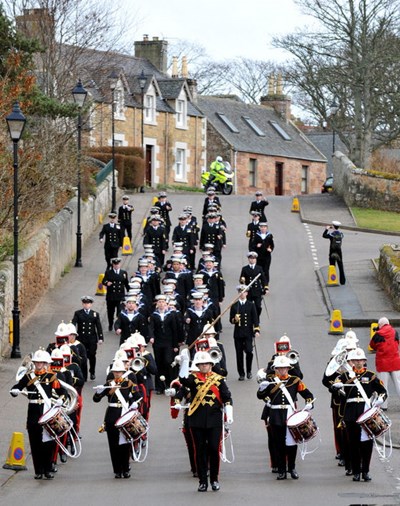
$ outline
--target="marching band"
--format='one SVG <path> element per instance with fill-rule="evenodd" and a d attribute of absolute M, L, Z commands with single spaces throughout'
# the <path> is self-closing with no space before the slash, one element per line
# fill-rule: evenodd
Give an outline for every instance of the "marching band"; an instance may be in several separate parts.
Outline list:
<path fill-rule="evenodd" d="M 173 232 L 173 256 L 164 265 L 164 256 L 168 248 L 171 224 L 168 213 L 172 208 L 163 191 L 145 229 L 143 239 L 144 253 L 138 261 L 137 271 L 130 278 L 127 271 L 120 269 L 121 259 L 106 250 L 107 267 L 103 282 L 107 287 L 107 306 L 108 328 L 119 337 L 119 346 L 104 377 L 105 381 L 94 386 L 93 401 L 97 403 L 106 398 L 107 408 L 99 430 L 106 433 L 113 472 L 116 479 L 131 478 L 131 461 L 144 462 L 149 448 L 149 421 L 152 393 L 168 396 L 170 416 L 176 419 L 182 410 L 182 430 L 187 447 L 191 472 L 199 481 L 198 492 L 220 491 L 220 462 L 234 462 L 231 428 L 233 421 L 233 401 L 226 379 L 228 374 L 224 347 L 220 340 L 222 315 L 229 310 L 229 320 L 234 326 L 234 340 L 239 381 L 251 380 L 255 340 L 261 333 L 259 323 L 263 297 L 269 292 L 271 256 L 275 246 L 264 217 L 260 225 L 257 210 L 251 209 L 253 220 L 247 231 L 252 249 L 247 254 L 249 265 L 242 268 L 235 298 L 224 308 L 225 284 L 221 268 L 223 248 L 226 243 L 226 224 L 222 218 L 220 201 L 210 192 L 204 204 L 203 227 L 199 227 L 190 207 L 185 207 Z M 96 349 L 104 340 L 99 312 L 92 310 L 93 297 L 86 295 L 81 298 L 82 309 L 76 310 L 69 324 L 61 322 L 55 333 L 55 342 L 49 344 L 47 351 L 40 349 L 24 359 L 10 393 L 14 397 L 21 393 L 28 398 L 27 428 L 36 479 L 54 479 L 58 458 L 63 462 L 81 455 L 80 425 L 85 381 L 96 379 Z M 330 391 L 335 449 L 339 464 L 354 481 L 370 482 L 370 462 L 376 439 L 387 434 L 392 424 L 382 409 L 387 397 L 385 386 L 375 373 L 366 367 L 366 356 L 354 332 L 350 331 L 335 345 L 321 382 Z M 277 480 L 300 479 L 295 465 L 299 446 L 302 458 L 308 454 L 307 445 L 313 441 L 318 448 L 319 429 L 312 415 L 315 398 L 304 382 L 297 351 L 292 348 L 290 338 L 284 334 L 274 345 L 274 354 L 257 373 L 257 398 L 263 401 L 262 419 L 267 429 L 271 471 L 277 474 Z M 111 215 L 109 225 L 100 238 L 121 231 Z M 195 251 L 200 241 L 202 257 L 195 269 Z M 125 219 L 123 230 L 129 233 L 130 214 Z M 304 408 L 299 407 L 298 395 L 304 398 Z M 230 443 L 231 457 L 226 456 Z"/>

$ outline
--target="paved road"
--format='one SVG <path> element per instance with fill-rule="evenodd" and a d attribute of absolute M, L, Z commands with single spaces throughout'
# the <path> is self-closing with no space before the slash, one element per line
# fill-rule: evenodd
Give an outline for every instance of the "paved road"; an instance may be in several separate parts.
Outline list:
<path fill-rule="evenodd" d="M 259 366 L 263 367 L 273 352 L 273 342 L 285 332 L 291 337 L 293 347 L 299 351 L 306 383 L 317 398 L 313 414 L 320 428 L 321 438 L 318 450 L 303 461 L 298 457 L 299 481 L 277 482 L 268 469 L 266 434 L 260 419 L 262 405 L 256 398 L 256 380 L 237 382 L 231 328 L 224 316 L 222 340 L 227 351 L 229 373 L 228 382 L 235 402 L 233 434 L 236 459 L 234 464 L 221 466 L 221 491 L 217 494 L 210 492 L 205 496 L 196 492 L 197 482 L 191 477 L 184 442 L 179 430 L 179 421 L 170 420 L 167 399 L 160 396 L 154 398 L 150 422 L 151 430 L 149 455 L 145 463 L 133 466 L 133 479 L 117 481 L 113 479 L 105 435 L 97 433 L 106 405 L 91 403 L 91 382 L 85 386 L 85 403 L 82 430 L 84 450 L 79 459 L 61 466 L 54 482 L 37 482 L 32 479 L 32 465 L 28 458 L 29 471 L 17 473 L 1 470 L 0 477 L 3 484 L 0 492 L 3 503 L 13 506 L 29 500 L 30 505 L 47 503 L 55 498 L 60 505 L 90 501 L 99 505 L 131 500 L 153 504 L 203 504 L 206 499 L 210 504 L 237 505 L 249 500 L 255 504 L 270 500 L 278 503 L 342 505 L 367 503 L 379 505 L 399 503 L 398 480 L 399 457 L 396 451 L 389 463 L 381 463 L 374 452 L 372 468 L 373 483 L 352 483 L 337 465 L 334 456 L 328 394 L 321 384 L 323 369 L 337 338 L 328 334 L 329 316 L 315 271 L 326 266 L 328 244 L 321 239 L 322 230 L 318 225 L 302 225 L 298 214 L 290 212 L 291 202 L 289 198 L 271 197 L 267 215 L 276 243 L 271 270 L 271 292 L 267 298 L 261 321 L 262 335 L 257 344 Z M 104 258 L 94 236 L 84 248 L 84 268 L 71 270 L 54 290 L 49 293 L 35 313 L 23 326 L 22 351 L 27 352 L 50 341 L 60 320 L 68 320 L 79 303 L 80 294 L 94 292 L 98 274 L 104 268 Z M 223 213 L 228 223 L 228 245 L 223 258 L 223 270 L 227 285 L 225 307 L 234 297 L 239 272 L 246 259 L 246 241 L 244 237 L 251 197 L 223 197 Z M 1 454 L 5 456 L 12 431 L 23 430 L 26 413 L 26 404 L 23 398 L 12 399 L 6 394 L 11 385 L 18 363 L 9 360 L 2 362 L 0 372 L 2 421 Z M 346 233 L 346 254 L 359 260 L 375 258 L 383 237 Z M 170 196 L 174 207 L 173 222 L 185 204 L 191 203 L 199 217 L 203 195 L 175 195 Z M 111 333 L 106 333 L 106 341 L 99 353 L 98 379 L 115 351 L 118 339 Z M 144 215 L 151 202 L 151 195 L 134 195 L 136 228 L 140 226 Z M 124 259 L 125 267 L 132 272 L 141 247 L 135 249 L 135 255 Z M 105 301 L 99 296 L 94 303 L 105 319 Z M 359 329 L 358 334 L 364 345 L 367 339 L 367 329 Z M 316 256 L 320 267 L 314 264 Z"/>

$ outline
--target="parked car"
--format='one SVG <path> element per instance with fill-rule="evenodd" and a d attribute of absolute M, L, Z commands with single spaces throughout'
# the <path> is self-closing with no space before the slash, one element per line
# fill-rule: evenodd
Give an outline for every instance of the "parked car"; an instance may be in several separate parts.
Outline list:
<path fill-rule="evenodd" d="M 332 192 L 333 186 L 333 176 L 328 176 L 330 177 L 327 177 L 321 188 L 321 193 L 328 193 Z"/>

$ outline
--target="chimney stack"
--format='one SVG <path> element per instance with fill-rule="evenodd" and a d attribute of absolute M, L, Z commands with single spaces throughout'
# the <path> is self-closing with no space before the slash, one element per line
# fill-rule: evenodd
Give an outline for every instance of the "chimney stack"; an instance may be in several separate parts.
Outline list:
<path fill-rule="evenodd" d="M 187 79 L 188 77 L 188 70 L 187 57 L 185 56 L 183 56 L 182 59 L 181 76 L 182 78 Z"/>
<path fill-rule="evenodd" d="M 178 58 L 177 56 L 173 56 L 172 63 L 172 70 L 171 77 L 174 78 L 178 78 Z"/>
<path fill-rule="evenodd" d="M 135 47 L 135 57 L 146 59 L 150 61 L 158 70 L 167 75 L 167 54 L 168 42 L 164 40 L 160 40 L 159 37 L 153 37 L 153 40 L 150 40 L 147 34 L 145 34 L 142 41 L 135 41 L 134 45 Z"/>
<path fill-rule="evenodd" d="M 291 99 L 283 93 L 283 87 L 282 76 L 279 72 L 276 81 L 273 75 L 270 76 L 268 82 L 268 95 L 260 97 L 260 104 L 271 107 L 284 119 L 288 122 L 291 118 Z"/>

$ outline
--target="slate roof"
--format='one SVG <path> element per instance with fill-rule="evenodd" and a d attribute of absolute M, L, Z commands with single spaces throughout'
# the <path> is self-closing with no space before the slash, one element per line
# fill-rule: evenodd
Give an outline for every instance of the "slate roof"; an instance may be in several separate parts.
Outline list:
<path fill-rule="evenodd" d="M 332 159 L 333 141 L 333 131 L 312 131 L 305 134 L 315 146 L 323 153 L 327 160 L 327 165 L 326 174 L 328 178 L 333 172 L 333 163 Z M 335 149 L 347 155 L 348 153 L 347 147 L 345 145 L 340 139 L 336 133 L 335 138 Z"/>
<path fill-rule="evenodd" d="M 260 105 L 248 104 L 236 99 L 205 96 L 198 96 L 197 105 L 210 123 L 236 151 L 279 157 L 300 159 L 317 162 L 326 162 L 324 155 L 293 125 L 284 121 L 272 108 Z M 217 114 L 223 114 L 237 131 L 233 131 Z M 273 123 L 283 130 L 281 134 L 274 128 Z M 254 126 L 252 127 L 245 118 L 249 118 Z M 285 140 L 283 136 L 284 133 L 291 140 Z M 263 135 L 258 135 L 255 130 L 259 130 Z"/>

